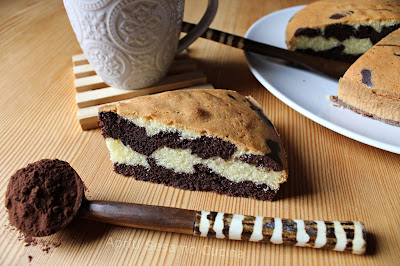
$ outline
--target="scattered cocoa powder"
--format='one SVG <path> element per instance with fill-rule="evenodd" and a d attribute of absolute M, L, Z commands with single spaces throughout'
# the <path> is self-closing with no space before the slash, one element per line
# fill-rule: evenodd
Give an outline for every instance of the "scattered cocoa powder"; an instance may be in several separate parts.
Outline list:
<path fill-rule="evenodd" d="M 25 237 L 24 240 L 26 242 L 25 247 L 34 246 L 38 246 L 43 252 L 48 253 L 54 248 L 60 247 L 61 243 L 60 241 L 56 242 L 48 239 L 39 239 L 31 237 Z"/>
<path fill-rule="evenodd" d="M 24 241 L 26 242 L 25 246 L 36 246 L 37 244 L 37 240 L 35 238 L 28 236 L 30 237 L 24 237 Z"/>
<path fill-rule="evenodd" d="M 63 228 L 71 222 L 75 216 L 80 206 L 84 192 L 84 187 L 80 178 L 73 168 L 66 162 L 56 159 L 52 160 L 48 159 L 43 159 L 18 170 L 10 179 L 7 190 L 5 204 L 8 210 L 10 223 L 24 233 L 25 237 L 25 242 L 35 245 L 32 236 L 47 236 L 52 234 Z"/>

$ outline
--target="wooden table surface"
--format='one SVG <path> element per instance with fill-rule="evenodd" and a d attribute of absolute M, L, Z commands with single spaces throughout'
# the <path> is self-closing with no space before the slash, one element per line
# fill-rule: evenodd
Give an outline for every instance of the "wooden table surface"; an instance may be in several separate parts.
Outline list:
<path fill-rule="evenodd" d="M 6 209 L 0 207 L 0 264 L 27 264 L 31 255 L 31 264 L 43 265 L 126 264 L 144 265 L 151 264 L 178 265 L 197 264 L 212 265 L 221 264 L 258 265 L 262 264 L 313 265 L 398 265 L 400 260 L 400 159 L 399 155 L 368 146 L 331 131 L 301 115 L 277 99 L 259 84 L 249 70 L 242 51 L 205 40 L 198 40 L 190 47 L 190 56 L 197 60 L 214 87 L 234 89 L 245 95 L 252 95 L 264 108 L 279 132 L 288 155 L 290 175 L 288 182 L 283 185 L 276 200 L 272 202 L 230 197 L 210 193 L 186 191 L 138 181 L 115 174 L 107 149 L 99 129 L 83 132 L 77 120 L 71 56 L 81 52 L 61 1 L 3 0 L 0 4 L 0 177 L 0 193 L 3 198 L 9 178 L 16 170 L 42 158 L 58 158 L 69 162 L 81 176 L 88 189 L 87 198 L 146 204 L 274 217 L 326 220 L 356 220 L 365 222 L 368 233 L 368 254 L 363 256 L 306 248 L 201 238 L 193 236 L 126 228 L 86 221 L 76 221 L 66 229 L 44 240 L 62 245 L 51 248 L 47 254 L 40 245 L 26 247 L 24 242 L 18 239 L 18 234 L 9 224 Z M 235 0 L 220 0 L 219 11 L 211 27 L 243 36 L 253 23 L 268 13 L 284 8 L 307 3 L 309 1 Z M 206 6 L 206 1 L 187 0 L 185 8 L 185 21 L 197 22 Z"/>

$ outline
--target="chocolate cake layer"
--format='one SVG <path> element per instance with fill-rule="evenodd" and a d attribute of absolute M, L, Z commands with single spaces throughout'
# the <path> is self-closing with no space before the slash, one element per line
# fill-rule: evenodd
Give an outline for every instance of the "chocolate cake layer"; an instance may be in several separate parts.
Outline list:
<path fill-rule="evenodd" d="M 263 155 L 259 155 L 247 154 L 240 156 L 240 160 L 249 164 L 256 165 L 257 167 L 266 168 L 271 168 L 275 171 L 280 171 L 284 168 L 282 168 L 282 163 L 278 155 L 278 153 L 280 150 L 279 143 L 276 142 L 268 139 L 267 143 L 273 152 L 267 156 Z"/>
<path fill-rule="evenodd" d="M 369 39 L 372 45 L 376 44 L 380 40 L 393 31 L 400 28 L 400 24 L 396 24 L 391 26 L 383 27 L 380 32 L 376 31 L 372 26 L 360 26 L 357 28 L 347 24 L 341 24 L 339 23 L 326 26 L 324 30 L 320 29 L 302 28 L 297 29 L 294 35 L 295 37 L 304 36 L 311 38 L 321 36 L 327 40 L 330 38 L 334 38 L 341 42 L 345 41 L 352 37 L 358 39 Z M 331 59 L 345 61 L 351 63 L 356 61 L 362 54 L 345 53 L 345 46 L 342 44 L 326 50 L 315 50 L 311 48 L 302 49 L 298 48 L 295 49 L 296 51 L 316 56 L 319 56 Z"/>
<path fill-rule="evenodd" d="M 305 36 L 309 38 L 311 43 L 313 38 L 322 37 L 327 41 L 333 38 L 340 42 L 336 46 L 329 49 L 317 50 L 310 48 L 299 48 L 295 48 L 296 51 L 302 52 L 311 55 L 349 62 L 355 62 L 366 50 L 357 50 L 357 52 L 346 52 L 345 42 L 354 38 L 361 41 L 370 40 L 370 45 L 373 45 L 396 29 L 400 28 L 400 24 L 396 24 L 391 26 L 383 26 L 380 32 L 379 32 L 371 26 L 364 26 L 362 25 L 357 28 L 351 25 L 338 23 L 326 26 L 324 29 L 316 28 L 301 28 L 297 29 L 294 35 L 296 37 Z"/>
<path fill-rule="evenodd" d="M 318 56 L 326 58 L 335 60 L 339 60 L 352 63 L 356 61 L 362 54 L 347 54 L 343 52 L 345 48 L 345 46 L 344 45 L 340 45 L 329 49 L 320 51 L 316 51 L 310 48 L 306 49 L 296 49 L 296 51 L 316 56 Z"/>
<path fill-rule="evenodd" d="M 321 36 L 327 39 L 330 38 L 335 38 L 340 41 L 343 41 L 352 37 L 359 39 L 370 39 L 372 44 L 375 44 L 384 37 L 396 29 L 400 28 L 400 24 L 396 24 L 391 26 L 383 26 L 380 32 L 376 31 L 373 27 L 369 26 L 361 25 L 357 28 L 352 26 L 353 25 L 337 23 L 326 26 L 324 30 L 319 29 L 305 28 L 300 28 L 296 30 L 294 35 L 295 37 L 302 36 L 312 37 Z"/>
<path fill-rule="evenodd" d="M 236 151 L 237 147 L 231 143 L 215 137 L 201 136 L 200 138 L 188 139 L 183 138 L 179 132 L 171 132 L 167 131 L 158 133 L 148 137 L 145 127 L 141 127 L 113 112 L 99 112 L 100 125 L 102 128 L 102 133 L 105 138 L 110 137 L 116 139 L 120 139 L 125 146 L 129 146 L 133 150 L 148 157 L 161 147 L 166 147 L 174 149 L 190 149 L 192 154 L 196 155 L 203 159 L 206 159 L 217 156 L 225 160 L 229 160 Z M 272 153 L 267 155 L 252 155 L 241 157 L 238 159 L 251 164 L 253 164 L 268 170 L 278 171 L 282 171 L 283 167 L 282 163 L 277 154 Z M 272 143 L 275 141 L 270 141 L 266 144 L 279 148 L 279 143 Z M 270 150 L 274 150 L 272 146 Z"/>
<path fill-rule="evenodd" d="M 147 156 L 151 155 L 155 151 L 161 147 L 164 146 L 175 149 L 179 148 L 184 149 L 191 149 L 193 154 L 197 155 L 201 158 L 205 159 L 216 156 L 226 160 L 230 159 L 236 150 L 236 146 L 226 141 L 216 138 L 207 137 L 203 136 L 195 139 L 183 139 L 180 133 L 176 132 L 161 132 L 152 136 L 148 136 L 144 127 L 137 126 L 132 122 L 124 118 L 113 112 L 102 112 L 99 114 L 100 120 L 103 124 L 103 137 L 111 137 L 115 139 L 120 139 L 123 144 L 130 147 L 135 151 Z"/>
<path fill-rule="evenodd" d="M 195 165 L 195 174 L 179 173 L 156 164 L 155 160 L 150 157 L 147 160 L 151 168 L 147 168 L 139 165 L 134 166 L 125 164 L 114 164 L 114 170 L 118 173 L 127 176 L 133 176 L 138 180 L 147 181 L 183 189 L 202 191 L 210 191 L 231 196 L 246 197 L 254 198 L 260 200 L 272 200 L 278 191 L 272 190 L 265 184 L 256 184 L 250 181 L 233 182 L 215 173 L 210 169 L 203 165 Z"/>
<path fill-rule="evenodd" d="M 331 96 L 330 98 L 332 102 L 333 102 L 339 106 L 346 108 L 354 112 L 370 118 L 384 122 L 388 124 L 400 127 L 400 122 L 393 120 L 381 118 L 375 115 L 368 112 L 366 112 L 360 109 L 348 104 L 340 99 L 336 96 Z"/>

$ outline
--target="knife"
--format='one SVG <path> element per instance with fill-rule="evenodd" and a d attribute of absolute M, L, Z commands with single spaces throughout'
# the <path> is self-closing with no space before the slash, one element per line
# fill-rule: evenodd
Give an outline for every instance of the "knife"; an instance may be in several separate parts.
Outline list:
<path fill-rule="evenodd" d="M 334 79 L 338 79 L 343 76 L 347 69 L 350 67 L 351 63 L 323 58 L 302 53 L 288 50 L 255 41 L 242 37 L 210 28 L 209 28 L 200 36 L 203 38 L 221 43 L 226 45 L 262 55 L 283 60 L 291 65 L 302 68 L 327 76 Z M 197 25 L 183 21 L 182 28 L 182 32 L 187 33 Z"/>

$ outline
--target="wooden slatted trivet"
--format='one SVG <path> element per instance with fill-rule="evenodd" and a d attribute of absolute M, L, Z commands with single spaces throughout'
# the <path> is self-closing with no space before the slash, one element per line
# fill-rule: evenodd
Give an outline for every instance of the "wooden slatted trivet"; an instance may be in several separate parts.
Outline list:
<path fill-rule="evenodd" d="M 184 54 L 176 57 L 166 78 L 154 86 L 137 90 L 126 90 L 109 87 L 95 72 L 83 53 L 72 57 L 74 69 L 76 96 L 76 101 L 78 108 L 77 116 L 80 124 L 83 130 L 93 129 L 98 127 L 98 108 L 103 105 L 118 102 L 127 101 L 132 98 L 139 96 L 151 94 L 169 90 L 188 88 L 213 88 L 211 84 L 207 84 L 206 76 L 201 72 L 197 70 L 197 65 L 195 61 L 189 58 Z"/>

